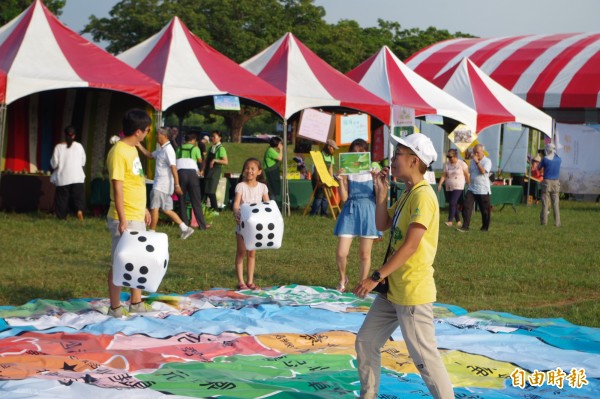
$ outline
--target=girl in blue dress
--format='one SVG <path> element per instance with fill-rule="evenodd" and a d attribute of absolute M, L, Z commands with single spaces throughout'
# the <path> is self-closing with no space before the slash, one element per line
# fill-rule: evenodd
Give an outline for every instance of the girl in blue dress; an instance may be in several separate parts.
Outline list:
<path fill-rule="evenodd" d="M 338 291 L 344 292 L 349 280 L 346 273 L 347 260 L 351 245 L 354 237 L 359 237 L 359 251 L 360 273 L 359 281 L 366 279 L 369 275 L 372 245 L 374 240 L 382 236 L 375 226 L 375 197 L 371 173 L 343 175 L 344 171 L 341 167 L 335 176 L 339 183 L 338 191 L 341 199 L 344 204 L 335 226 L 334 233 L 339 239 L 336 254 L 336 258 L 339 274 Z M 368 143 L 362 139 L 356 139 L 350 144 L 349 152 L 369 152 Z"/>

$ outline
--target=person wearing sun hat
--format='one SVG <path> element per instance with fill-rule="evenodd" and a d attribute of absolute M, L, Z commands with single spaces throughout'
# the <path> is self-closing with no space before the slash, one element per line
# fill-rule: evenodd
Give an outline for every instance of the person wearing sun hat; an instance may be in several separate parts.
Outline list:
<path fill-rule="evenodd" d="M 552 204 L 555 227 L 561 227 L 559 204 L 560 184 L 559 180 L 561 163 L 561 159 L 556 153 L 556 148 L 554 144 L 550 143 L 545 145 L 545 156 L 538 165 L 538 169 L 542 171 L 543 175 L 543 180 L 541 184 L 541 198 L 542 208 L 540 214 L 540 219 L 541 225 L 546 225 L 548 221 L 548 216 L 550 204 Z"/>
<path fill-rule="evenodd" d="M 364 399 L 377 399 L 380 381 L 381 349 L 399 325 L 409 353 L 433 397 L 437 399 L 454 399 L 454 394 L 451 382 L 438 350 L 435 335 L 433 304 L 436 300 L 436 291 L 433 265 L 437 249 L 439 230 L 439 205 L 435 191 L 424 177 L 428 167 L 437 159 L 437 153 L 430 139 L 423 134 L 416 133 L 403 138 L 391 136 L 391 140 L 397 143 L 391 163 L 391 175 L 404 182 L 406 188 L 394 205 L 388 210 L 387 206 L 388 184 L 388 167 L 383 168 L 382 172 L 372 172 L 376 196 L 376 228 L 381 231 L 390 230 L 390 237 L 383 265 L 368 278 L 361 281 L 353 290 L 354 294 L 362 298 L 375 289 L 379 292 L 370 309 L 356 337 L 356 348 L 360 384 L 360 397 Z"/>

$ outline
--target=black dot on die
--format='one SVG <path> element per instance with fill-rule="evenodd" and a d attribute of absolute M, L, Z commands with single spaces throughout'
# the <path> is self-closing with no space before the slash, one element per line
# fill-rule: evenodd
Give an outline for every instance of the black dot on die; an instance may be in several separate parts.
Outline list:
<path fill-rule="evenodd" d="M 130 231 L 131 236 L 132 235 L 136 235 L 140 233 L 137 231 Z"/>
<path fill-rule="evenodd" d="M 268 225 L 268 229 L 270 230 L 274 230 L 275 226 L 273 223 L 269 223 Z"/>
<path fill-rule="evenodd" d="M 145 290 L 145 286 L 143 285 L 139 285 L 135 288 L 137 288 L 141 290 Z"/>
<path fill-rule="evenodd" d="M 248 206 L 253 207 L 257 206 L 257 203 L 253 203 Z"/>
<path fill-rule="evenodd" d="M 168 263 L 166 259 L 165 258 L 164 264 L 164 268 L 167 268 Z"/>
<path fill-rule="evenodd" d="M 138 241 L 141 242 L 145 242 L 147 241 L 147 237 L 143 236 L 139 236 L 141 237 L 138 237 Z"/>
<path fill-rule="evenodd" d="M 155 249 L 153 245 L 147 245 L 146 248 L 147 251 L 150 252 L 154 252 Z"/>
<path fill-rule="evenodd" d="M 147 266 L 142 266 L 140 269 L 140 273 L 145 275 L 146 274 L 150 271 L 149 270 Z"/>
<path fill-rule="evenodd" d="M 252 208 L 252 213 L 258 213 L 260 210 L 257 208 L 253 209 Z"/>
<path fill-rule="evenodd" d="M 142 284 L 147 282 L 147 279 L 145 277 L 141 277 L 139 278 L 138 279 L 138 283 Z"/>
<path fill-rule="evenodd" d="M 275 236 L 274 233 L 271 233 L 267 235 L 268 239 L 272 240 Z"/>
<path fill-rule="evenodd" d="M 260 248 L 262 245 L 262 243 L 258 242 L 254 245 L 258 248 Z"/>
<path fill-rule="evenodd" d="M 272 212 L 272 209 L 268 207 L 267 207 L 263 209 L 267 212 Z"/>
<path fill-rule="evenodd" d="M 123 286 L 127 286 L 127 287 L 131 286 L 130 283 L 126 282 L 123 282 L 122 284 Z"/>
<path fill-rule="evenodd" d="M 125 280 L 129 280 L 128 281 L 132 279 L 132 276 L 130 274 L 126 273 L 124 275 L 123 273 L 123 277 Z"/>
<path fill-rule="evenodd" d="M 242 221 L 241 226 L 241 227 L 243 230 L 245 226 L 245 222 Z"/>
<path fill-rule="evenodd" d="M 271 247 L 275 244 L 272 242 L 268 242 L 267 245 L 269 247 Z"/>
<path fill-rule="evenodd" d="M 134 270 L 134 265 L 132 263 L 128 263 L 125 265 L 125 269 L 130 272 Z"/>
<path fill-rule="evenodd" d="M 256 225 L 256 230 L 258 231 L 262 231 L 263 227 L 263 225 L 259 223 L 259 224 Z"/>
<path fill-rule="evenodd" d="M 257 240 L 261 240 L 263 239 L 263 235 L 259 233 L 258 234 L 257 233 L 255 237 Z"/>

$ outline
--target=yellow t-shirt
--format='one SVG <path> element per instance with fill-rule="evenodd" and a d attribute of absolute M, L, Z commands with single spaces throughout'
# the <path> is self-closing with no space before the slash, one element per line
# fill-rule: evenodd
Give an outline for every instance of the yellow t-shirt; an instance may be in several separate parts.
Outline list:
<path fill-rule="evenodd" d="M 146 189 L 144 173 L 140 159 L 136 148 L 125 143 L 118 141 L 110 150 L 107 157 L 107 165 L 109 178 L 111 182 L 110 187 L 110 207 L 107 215 L 115 220 L 119 220 L 115 205 L 112 180 L 123 181 L 123 186 L 124 206 L 125 216 L 128 221 L 144 221 L 145 217 L 146 199 Z"/>
<path fill-rule="evenodd" d="M 435 193 L 428 182 L 424 180 L 415 185 L 409 194 L 403 193 L 396 203 L 387 211 L 392 219 L 396 208 L 404 203 L 396 225 L 391 228 L 392 239 L 391 250 L 388 259 L 404 242 L 408 228 L 411 223 L 418 223 L 425 226 L 426 230 L 416 251 L 402 266 L 390 275 L 388 279 L 389 287 L 387 298 L 394 303 L 407 306 L 429 303 L 436 301 L 436 291 L 433 265 L 437 249 L 439 230 L 439 204 Z"/>

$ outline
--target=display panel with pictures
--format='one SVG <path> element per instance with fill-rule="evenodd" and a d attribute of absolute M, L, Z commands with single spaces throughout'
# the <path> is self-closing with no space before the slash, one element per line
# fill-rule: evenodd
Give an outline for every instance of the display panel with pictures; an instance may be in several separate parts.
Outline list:
<path fill-rule="evenodd" d="M 348 175 L 349 174 L 357 174 L 370 173 L 371 167 L 371 154 L 368 152 L 350 152 L 346 153 L 339 153 L 339 165 L 340 169 L 344 169 L 342 174 Z"/>
<path fill-rule="evenodd" d="M 239 97 L 235 96 L 225 95 L 213 95 L 214 101 L 214 106 L 215 110 L 233 110 L 240 111 L 240 102 Z"/>
<path fill-rule="evenodd" d="M 370 127 L 371 125 L 370 116 L 366 114 L 356 114 L 352 115 L 336 115 L 336 132 L 337 144 L 341 146 L 350 145 L 355 139 L 362 139 L 369 143 L 370 141 Z"/>

